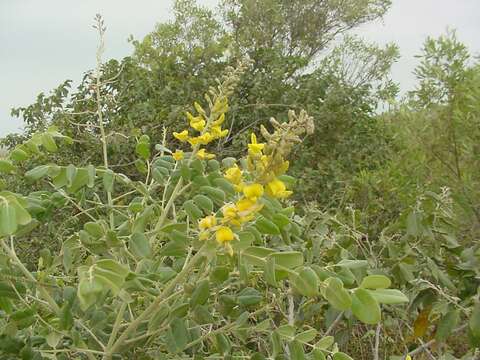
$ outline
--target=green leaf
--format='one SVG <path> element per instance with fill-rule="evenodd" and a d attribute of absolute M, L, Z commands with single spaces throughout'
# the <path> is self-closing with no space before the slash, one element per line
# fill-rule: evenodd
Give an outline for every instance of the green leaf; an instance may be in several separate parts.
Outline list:
<path fill-rule="evenodd" d="M 54 138 L 50 133 L 46 132 L 41 135 L 41 142 L 47 151 L 51 152 L 55 152 L 59 149 L 58 148 L 55 142 Z"/>
<path fill-rule="evenodd" d="M 305 360 L 305 354 L 304 349 L 302 344 L 295 340 L 291 342 L 288 345 L 290 352 L 290 360 Z"/>
<path fill-rule="evenodd" d="M 266 257 L 271 254 L 275 252 L 274 250 L 268 248 L 262 247 L 249 247 L 243 251 L 242 255 L 242 259 L 251 264 L 256 266 L 263 267 L 266 261 Z"/>
<path fill-rule="evenodd" d="M 103 184 L 105 191 L 109 192 L 113 192 L 114 186 L 114 177 L 115 179 L 114 173 L 112 170 L 108 169 L 104 172 L 103 177 Z"/>
<path fill-rule="evenodd" d="M 335 342 L 335 340 L 333 336 L 325 336 L 315 344 L 315 347 L 319 349 L 327 349 L 331 347 Z"/>
<path fill-rule="evenodd" d="M 361 321 L 367 324 L 377 324 L 381 319 L 381 312 L 379 304 L 369 291 L 365 289 L 359 288 L 354 293 L 352 297 L 352 305 L 351 309 L 353 314 Z"/>
<path fill-rule="evenodd" d="M 214 208 L 214 205 L 212 201 L 207 196 L 203 195 L 197 195 L 193 197 L 193 200 L 197 206 L 203 210 L 206 215 L 208 215 L 212 213 Z"/>
<path fill-rule="evenodd" d="M 29 158 L 28 154 L 24 150 L 17 148 L 11 152 L 9 157 L 13 160 L 19 162 L 26 160 Z"/>
<path fill-rule="evenodd" d="M 210 186 L 201 186 L 200 188 L 200 192 L 210 197 L 211 199 L 220 203 L 224 203 L 226 196 L 224 191 Z"/>
<path fill-rule="evenodd" d="M 471 316 L 469 320 L 469 328 L 472 334 L 475 338 L 479 338 L 480 336 L 480 302 L 476 302 L 473 309 Z"/>
<path fill-rule="evenodd" d="M 338 352 L 333 355 L 333 360 L 354 360 L 350 356 L 342 352 Z"/>
<path fill-rule="evenodd" d="M 49 165 L 40 165 L 30 170 L 25 173 L 25 177 L 29 180 L 34 181 L 36 181 L 44 177 L 48 174 L 50 167 Z"/>
<path fill-rule="evenodd" d="M 356 269 L 366 267 L 368 264 L 369 263 L 365 260 L 354 260 L 344 259 L 337 263 L 336 266 L 343 267 L 351 269 Z"/>
<path fill-rule="evenodd" d="M 296 340 L 303 343 L 308 343 L 314 340 L 318 333 L 318 331 L 317 330 L 312 328 L 312 329 L 307 330 L 300 333 L 295 336 L 295 340 Z"/>
<path fill-rule="evenodd" d="M 450 311 L 442 317 L 437 327 L 435 338 L 437 342 L 445 342 L 456 327 L 460 320 L 460 313 L 458 309 Z"/>
<path fill-rule="evenodd" d="M 255 225 L 255 226 L 261 234 L 279 235 L 280 233 L 280 229 L 273 222 L 269 220 L 264 217 L 260 217 L 256 220 Z"/>
<path fill-rule="evenodd" d="M 77 174 L 77 168 L 73 165 L 71 164 L 66 167 L 66 173 L 67 187 L 71 187 Z"/>
<path fill-rule="evenodd" d="M 374 291 L 370 291 L 370 293 L 377 301 L 378 302 L 382 304 L 397 304 L 409 302 L 409 300 L 401 291 L 394 289 L 378 289 Z"/>
<path fill-rule="evenodd" d="M 276 278 L 275 269 L 276 262 L 274 257 L 272 257 L 268 256 L 265 264 L 264 271 L 264 275 L 266 282 L 270 285 L 274 287 L 278 286 Z"/>
<path fill-rule="evenodd" d="M 279 229 L 283 229 L 285 227 L 290 224 L 290 219 L 286 216 L 280 213 L 277 213 L 273 215 L 272 220 L 278 227 Z"/>
<path fill-rule="evenodd" d="M 136 256 L 140 258 L 144 258 L 150 256 L 152 252 L 151 246 L 149 241 L 147 237 L 142 233 L 137 233 L 131 234 L 129 241 L 129 248 L 132 253 Z"/>
<path fill-rule="evenodd" d="M 363 278 L 363 279 L 360 286 L 361 288 L 374 289 L 385 289 L 390 287 L 391 285 L 391 281 L 388 277 L 381 275 L 370 275 Z"/>
<path fill-rule="evenodd" d="M 89 188 L 93 188 L 95 184 L 96 172 L 96 168 L 92 165 L 88 165 L 87 167 L 88 177 L 88 181 L 87 185 Z"/>
<path fill-rule="evenodd" d="M 227 180 L 221 177 L 220 177 L 212 180 L 213 185 L 214 185 L 225 192 L 227 194 L 233 195 L 235 194 L 235 190 L 232 184 Z"/>
<path fill-rule="evenodd" d="M 314 349 L 310 354 L 310 358 L 313 360 L 325 360 L 326 358 L 324 352 L 319 349 Z"/>
<path fill-rule="evenodd" d="M 204 305 L 207 301 L 210 295 L 210 287 L 209 280 L 205 279 L 201 281 L 200 281 L 193 292 L 190 299 L 190 306 L 192 309 L 197 305 Z"/>
<path fill-rule="evenodd" d="M 164 321 L 168 316 L 170 312 L 170 307 L 166 304 L 164 304 L 156 311 L 152 317 L 150 317 L 148 324 L 148 330 L 150 331 L 154 331 L 160 328 L 160 327 Z"/>
<path fill-rule="evenodd" d="M 325 282 L 327 285 L 324 291 L 324 296 L 329 303 L 335 308 L 339 310 L 344 311 L 350 309 L 352 305 L 352 299 L 348 291 L 344 288 L 343 283 L 340 279 L 331 277 L 325 280 Z"/>
<path fill-rule="evenodd" d="M 408 215 L 407 220 L 407 234 L 416 237 L 420 236 L 422 233 L 422 217 L 420 213 L 414 212 L 412 212 Z"/>
<path fill-rule="evenodd" d="M 183 206 L 187 214 L 190 218 L 191 220 L 196 221 L 202 217 L 203 215 L 202 211 L 196 206 L 193 200 L 189 200 L 185 202 Z"/>
<path fill-rule="evenodd" d="M 296 290 L 301 294 L 307 297 L 314 297 L 318 295 L 319 281 L 318 277 L 314 270 L 309 267 L 305 267 L 300 272 L 299 270 L 298 275 L 294 275 L 292 281 L 293 279 L 293 284 Z"/>
<path fill-rule="evenodd" d="M 269 255 L 268 257 L 272 257 L 275 258 L 275 262 L 277 265 L 285 267 L 291 269 L 299 267 L 303 265 L 304 259 L 302 252 L 290 251 L 288 252 L 276 252 Z"/>
<path fill-rule="evenodd" d="M 0 159 L 0 173 L 11 173 L 14 169 L 15 171 L 15 166 L 13 165 L 11 161 L 4 159 Z"/>
<path fill-rule="evenodd" d="M 222 333 L 218 333 L 215 337 L 217 347 L 220 353 L 224 355 L 229 353 L 231 351 L 232 345 L 229 339 L 226 335 Z"/>
<path fill-rule="evenodd" d="M 15 208 L 16 221 L 18 225 L 20 225 L 24 226 L 29 224 L 32 220 L 32 218 L 27 210 L 20 204 L 16 198 L 13 197 L 9 199 L 10 204 Z"/>
<path fill-rule="evenodd" d="M 188 331 L 184 319 L 176 318 L 171 321 L 170 325 L 170 329 L 171 335 L 175 345 L 177 352 L 182 351 L 188 343 L 189 337 Z"/>
<path fill-rule="evenodd" d="M 18 227 L 15 207 L 9 202 L 5 198 L 3 199 L 0 198 L 0 236 L 11 235 L 16 232 Z"/>
<path fill-rule="evenodd" d="M 276 331 L 281 337 L 286 339 L 288 340 L 292 340 L 295 334 L 295 327 L 294 327 L 291 325 L 282 325 L 277 328 Z"/>
<path fill-rule="evenodd" d="M 104 235 L 104 229 L 99 223 L 95 222 L 88 222 L 84 224 L 84 230 L 95 239 L 98 239 Z"/>
<path fill-rule="evenodd" d="M 151 153 L 150 148 L 150 144 L 145 142 L 138 142 L 136 146 L 135 151 L 138 156 L 143 159 L 146 160 L 150 157 Z"/>
<path fill-rule="evenodd" d="M 261 302 L 263 298 L 261 294 L 258 290 L 251 288 L 247 287 L 240 292 L 237 298 L 238 302 L 242 305 L 247 306 L 255 305 Z"/>

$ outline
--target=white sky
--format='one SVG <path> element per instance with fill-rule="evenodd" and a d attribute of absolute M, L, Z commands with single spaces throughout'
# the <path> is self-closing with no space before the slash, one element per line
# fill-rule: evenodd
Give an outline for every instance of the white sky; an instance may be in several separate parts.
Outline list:
<path fill-rule="evenodd" d="M 155 23 L 170 19 L 172 0 L 41 0 L 0 0 L 0 41 L 2 45 L 0 55 L 0 136 L 21 129 L 21 121 L 10 118 L 10 108 L 27 105 L 33 102 L 40 91 L 48 92 L 66 79 L 74 79 L 74 87 L 82 77 L 83 72 L 94 66 L 97 40 L 95 31 L 91 28 L 92 20 L 96 13 L 102 13 L 107 25 L 107 45 L 106 58 L 119 58 L 131 54 L 131 46 L 126 40 L 131 33 L 138 39 L 153 30 Z M 480 49 L 478 38 L 480 27 L 480 0 L 393 0 L 393 6 L 383 21 L 364 26 L 358 33 L 368 40 L 380 43 L 394 42 L 399 45 L 402 57 L 393 70 L 393 78 L 400 83 L 403 91 L 412 88 L 414 81 L 412 71 L 416 63 L 414 55 L 418 54 L 426 36 L 437 36 L 445 32 L 447 27 L 456 28 L 460 40 L 467 44 L 475 55 Z M 214 6 L 218 0 L 197 0 L 202 4 Z"/>

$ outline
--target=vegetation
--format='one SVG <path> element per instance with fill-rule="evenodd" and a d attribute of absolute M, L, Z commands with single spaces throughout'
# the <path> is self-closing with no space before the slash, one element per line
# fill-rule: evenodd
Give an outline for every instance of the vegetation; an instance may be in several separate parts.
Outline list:
<path fill-rule="evenodd" d="M 480 65 L 452 32 L 437 39 L 426 39 L 415 74 L 419 85 L 398 103 L 398 87 L 388 75 L 399 54 L 394 44 L 381 48 L 348 34 L 352 28 L 386 14 L 390 0 L 321 1 L 224 0 L 216 13 L 197 5 L 194 0 L 176 0 L 173 21 L 161 24 L 142 40 L 132 40 L 134 53 L 125 59 L 102 62 L 105 26 L 98 15 L 95 24 L 100 36 L 96 68 L 87 72 L 76 90 L 68 80 L 48 95 L 40 94 L 34 104 L 11 111 L 26 122 L 25 132 L 1 140 L 7 151 L 0 160 L 0 358 L 47 359 L 351 359 L 471 359 L 479 356 L 480 336 L 479 264 L 480 206 Z M 389 110 L 380 114 L 377 109 L 389 103 Z"/>

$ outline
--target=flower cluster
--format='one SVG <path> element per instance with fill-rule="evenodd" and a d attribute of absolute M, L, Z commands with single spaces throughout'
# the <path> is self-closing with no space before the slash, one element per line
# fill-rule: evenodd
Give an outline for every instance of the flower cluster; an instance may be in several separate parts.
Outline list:
<path fill-rule="evenodd" d="M 236 236 L 232 229 L 241 227 L 245 224 L 255 219 L 255 214 L 262 209 L 263 205 L 260 199 L 265 195 L 282 199 L 291 195 L 292 191 L 288 190 L 285 184 L 279 177 L 288 170 L 289 164 L 285 158 L 289 153 L 293 145 L 301 140 L 299 136 L 305 132 L 309 134 L 313 131 L 312 119 L 303 110 L 298 117 L 293 112 L 289 113 L 289 122 L 281 124 L 271 118 L 271 123 L 275 130 L 272 135 L 262 126 L 262 136 L 266 139 L 266 143 L 259 143 L 255 134 L 251 133 L 251 140 L 248 146 L 248 153 L 244 170 L 236 164 L 228 168 L 224 174 L 224 178 L 232 184 L 237 194 L 237 200 L 226 204 L 220 209 L 221 215 L 218 219 L 214 214 L 199 220 L 200 239 L 205 240 L 214 234 L 217 241 L 224 246 L 228 253 L 233 254 L 233 250 L 230 243 Z"/>
<path fill-rule="evenodd" d="M 195 116 L 188 112 L 186 114 L 189 125 L 198 135 L 191 135 L 188 129 L 186 129 L 180 132 L 173 132 L 173 136 L 182 143 L 189 143 L 191 146 L 196 157 L 202 160 L 214 159 L 215 155 L 207 152 L 205 148 L 201 148 L 199 147 L 204 146 L 215 140 L 222 138 L 228 135 L 228 129 L 222 129 L 222 125 L 225 120 L 225 114 L 228 109 L 228 99 L 224 96 L 220 96 L 215 101 L 211 109 L 210 116 L 207 116 L 206 112 L 199 103 L 195 102 L 194 106 L 199 115 Z"/>

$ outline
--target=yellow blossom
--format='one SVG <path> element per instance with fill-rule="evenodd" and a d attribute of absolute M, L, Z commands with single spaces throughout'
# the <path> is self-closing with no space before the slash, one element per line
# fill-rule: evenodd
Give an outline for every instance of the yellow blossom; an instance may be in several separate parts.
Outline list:
<path fill-rule="evenodd" d="M 206 151 L 205 149 L 200 149 L 196 154 L 197 158 L 199 158 L 201 160 L 206 160 L 215 158 L 215 155 L 207 152 Z"/>
<path fill-rule="evenodd" d="M 216 225 L 217 221 L 215 217 L 216 216 L 211 215 L 204 218 L 199 221 L 199 228 L 203 230 L 208 229 Z"/>
<path fill-rule="evenodd" d="M 204 129 L 206 123 L 202 116 L 194 117 L 191 113 L 187 112 L 187 117 L 189 121 L 190 126 L 196 130 L 200 132 L 201 131 Z"/>
<path fill-rule="evenodd" d="M 232 230 L 228 227 L 226 226 L 222 226 L 218 228 L 215 235 L 216 235 L 216 238 L 217 242 L 221 243 L 221 244 L 232 241 L 234 238 L 234 234 Z"/>
<path fill-rule="evenodd" d="M 238 185 L 241 183 L 242 179 L 242 172 L 238 166 L 236 165 L 233 166 L 226 170 L 224 177 L 226 179 L 230 182 L 234 184 Z"/>
<path fill-rule="evenodd" d="M 205 120 L 201 119 L 201 120 L 194 122 L 190 122 L 190 126 L 196 130 L 200 132 L 204 129 L 206 123 Z"/>
<path fill-rule="evenodd" d="M 224 131 L 220 126 L 213 125 L 215 126 L 212 126 L 211 131 L 212 135 L 216 138 L 221 138 L 227 136 L 229 130 L 225 129 Z"/>
<path fill-rule="evenodd" d="M 279 198 L 283 198 L 287 197 L 292 194 L 292 191 L 287 191 L 285 185 L 282 181 L 278 179 L 274 179 L 274 180 L 268 183 L 266 187 L 267 194 L 274 197 Z"/>
<path fill-rule="evenodd" d="M 213 126 L 220 126 L 225 120 L 225 115 L 226 114 L 222 113 L 219 118 L 212 123 Z"/>
<path fill-rule="evenodd" d="M 224 218 L 227 220 L 235 218 L 237 215 L 237 210 L 234 204 L 226 204 L 222 209 L 222 213 Z"/>
<path fill-rule="evenodd" d="M 236 206 L 236 210 L 237 208 L 238 212 L 248 212 L 253 210 L 256 206 L 256 202 L 246 198 L 244 198 L 237 201 Z"/>
<path fill-rule="evenodd" d="M 243 188 L 243 192 L 246 197 L 246 198 L 250 199 L 254 201 L 258 198 L 262 196 L 264 192 L 264 189 L 262 185 L 257 183 L 247 185 Z"/>
<path fill-rule="evenodd" d="M 207 132 L 198 137 L 198 139 L 200 144 L 206 145 L 215 139 L 214 138 L 209 132 Z"/>
<path fill-rule="evenodd" d="M 261 154 L 265 146 L 265 144 L 257 142 L 257 138 L 254 132 L 251 135 L 251 142 L 252 143 L 248 144 L 248 148 L 249 154 L 255 154 L 253 155 Z"/>
<path fill-rule="evenodd" d="M 182 160 L 184 157 L 184 152 L 182 150 L 178 150 L 178 148 L 172 155 L 175 160 L 178 161 Z"/>
<path fill-rule="evenodd" d="M 180 141 L 183 142 L 187 141 L 187 140 L 189 136 L 188 130 L 183 130 L 183 131 L 179 133 L 175 132 L 173 132 L 173 136 Z"/>

